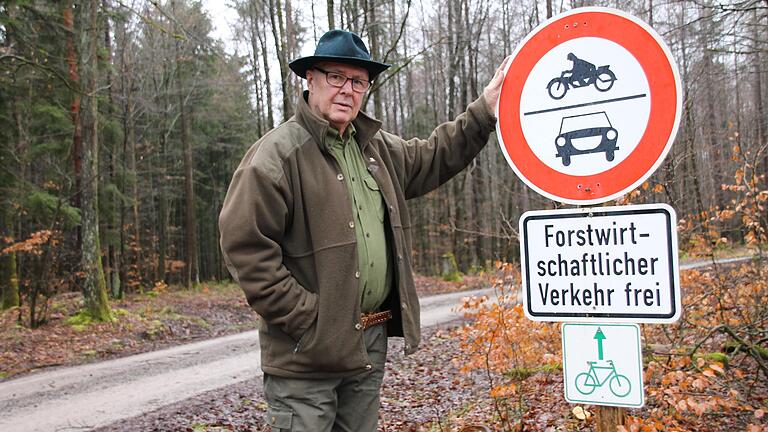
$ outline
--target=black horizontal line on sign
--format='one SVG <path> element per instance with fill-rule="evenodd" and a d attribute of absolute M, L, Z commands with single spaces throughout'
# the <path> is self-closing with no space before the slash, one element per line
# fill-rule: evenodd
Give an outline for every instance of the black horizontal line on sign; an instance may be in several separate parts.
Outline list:
<path fill-rule="evenodd" d="M 638 95 L 627 96 L 618 98 L 608 99 L 597 101 L 578 104 L 560 107 L 528 112 L 524 113 L 524 115 L 531 115 L 564 110 L 594 105 L 617 102 L 622 101 L 646 97 L 646 94 L 636 94 Z"/>

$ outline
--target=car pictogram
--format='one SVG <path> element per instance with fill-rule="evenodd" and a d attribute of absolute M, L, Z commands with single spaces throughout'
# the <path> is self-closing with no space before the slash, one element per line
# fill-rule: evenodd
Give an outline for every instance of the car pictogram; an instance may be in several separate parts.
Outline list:
<path fill-rule="evenodd" d="M 564 166 L 570 165 L 572 156 L 586 154 L 604 152 L 607 161 L 614 161 L 615 153 L 619 148 L 617 144 L 618 132 L 613 127 L 605 111 L 591 113 L 571 116 L 562 118 L 559 134 L 555 140 L 557 152 L 556 156 L 561 158 Z"/>

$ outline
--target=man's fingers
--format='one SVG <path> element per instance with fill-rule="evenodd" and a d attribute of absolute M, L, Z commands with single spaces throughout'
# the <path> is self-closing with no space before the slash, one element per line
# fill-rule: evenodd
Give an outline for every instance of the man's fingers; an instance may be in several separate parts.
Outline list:
<path fill-rule="evenodd" d="M 497 68 L 494 75 L 494 79 L 495 79 L 501 75 L 503 75 L 505 69 L 506 69 L 507 65 L 511 60 L 511 55 L 507 56 Z"/>

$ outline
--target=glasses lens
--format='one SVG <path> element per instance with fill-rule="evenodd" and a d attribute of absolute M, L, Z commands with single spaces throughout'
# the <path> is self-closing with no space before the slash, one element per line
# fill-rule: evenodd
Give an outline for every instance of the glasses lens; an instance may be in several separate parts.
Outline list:
<path fill-rule="evenodd" d="M 346 77 L 342 75 L 335 73 L 328 73 L 326 74 L 328 83 L 336 87 L 341 87 L 345 84 L 346 80 Z"/>
<path fill-rule="evenodd" d="M 370 84 L 368 81 L 366 81 L 355 79 L 356 80 L 352 80 L 353 90 L 354 90 L 361 93 L 366 91 L 368 88 Z"/>

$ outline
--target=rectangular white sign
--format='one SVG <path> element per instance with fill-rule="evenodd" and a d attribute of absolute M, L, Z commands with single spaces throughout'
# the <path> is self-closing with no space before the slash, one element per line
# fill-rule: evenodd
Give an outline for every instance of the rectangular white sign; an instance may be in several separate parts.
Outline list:
<path fill-rule="evenodd" d="M 520 220 L 522 276 L 525 314 L 531 319 L 538 321 L 596 321 L 662 323 L 670 323 L 679 319 L 681 311 L 676 223 L 676 213 L 665 203 L 615 207 L 583 208 L 559 210 L 531 211 L 523 214 Z"/>
<path fill-rule="evenodd" d="M 562 325 L 563 370 L 565 399 L 571 403 L 581 403 L 638 408 L 644 406 L 644 389 L 640 330 L 638 324 L 603 324 L 567 323 Z"/>

